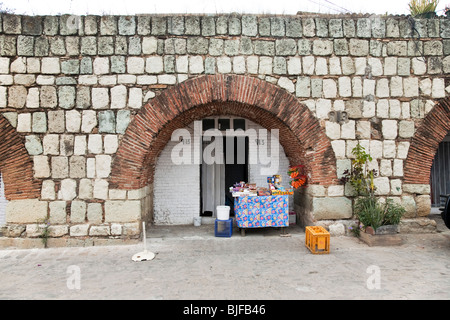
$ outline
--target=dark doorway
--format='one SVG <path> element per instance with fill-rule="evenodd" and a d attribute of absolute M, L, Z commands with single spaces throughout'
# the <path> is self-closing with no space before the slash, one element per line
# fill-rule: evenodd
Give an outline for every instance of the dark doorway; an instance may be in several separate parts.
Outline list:
<path fill-rule="evenodd" d="M 444 141 L 440 143 L 437 151 L 435 155 L 431 169 L 431 175 L 430 179 L 431 187 L 431 201 L 433 207 L 438 207 L 442 206 L 441 200 L 443 200 L 440 195 L 450 194 L 450 133 L 444 139 Z"/>
<path fill-rule="evenodd" d="M 230 206 L 230 215 L 234 215 L 234 199 L 229 189 L 234 183 L 242 181 L 248 182 L 248 137 L 226 137 L 224 142 L 225 164 L 225 192 L 226 200 L 225 205 Z"/>

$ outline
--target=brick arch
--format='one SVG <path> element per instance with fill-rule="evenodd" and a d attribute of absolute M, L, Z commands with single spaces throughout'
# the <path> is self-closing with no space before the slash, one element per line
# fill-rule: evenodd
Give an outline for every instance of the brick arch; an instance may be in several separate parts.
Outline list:
<path fill-rule="evenodd" d="M 450 130 L 450 98 L 446 98 L 439 101 L 423 120 L 417 129 L 413 138 L 412 138 L 407 158 L 405 161 L 404 172 L 404 183 L 411 184 L 430 184 L 430 173 L 433 160 L 439 145 Z"/>
<path fill-rule="evenodd" d="M 0 169 L 5 187 L 5 196 L 7 200 L 32 199 L 38 198 L 40 195 L 41 183 L 33 178 L 33 163 L 25 148 L 23 137 L 19 135 L 15 129 L 4 116 L 0 114 Z"/>
<path fill-rule="evenodd" d="M 111 188 L 128 189 L 140 188 L 152 182 L 155 163 L 159 154 L 170 139 L 172 133 L 176 128 L 184 127 L 195 120 L 214 115 L 233 115 L 243 117 L 258 123 L 268 129 L 276 128 L 280 130 L 280 141 L 291 164 L 303 163 L 307 165 L 311 183 L 316 184 L 328 185 L 336 182 L 335 156 L 329 140 L 318 121 L 306 106 L 302 104 L 291 94 L 277 86 L 253 77 L 232 75 L 207 75 L 192 79 L 165 90 L 143 107 L 130 124 L 121 142 L 113 163 L 110 184 Z"/>

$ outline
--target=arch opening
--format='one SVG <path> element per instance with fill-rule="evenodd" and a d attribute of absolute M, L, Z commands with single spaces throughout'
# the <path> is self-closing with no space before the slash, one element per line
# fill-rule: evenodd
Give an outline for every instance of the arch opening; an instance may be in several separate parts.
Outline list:
<path fill-rule="evenodd" d="M 246 76 L 226 75 L 208 75 L 188 80 L 164 91 L 143 107 L 130 124 L 120 144 L 112 165 L 110 184 L 110 189 L 142 190 L 141 214 L 143 219 L 151 222 L 154 190 L 154 175 L 158 157 L 171 138 L 173 132 L 177 129 L 184 128 L 193 122 L 208 117 L 225 115 L 244 118 L 254 122 L 269 130 L 278 129 L 279 139 L 290 165 L 302 164 L 306 166 L 310 183 L 326 186 L 337 183 L 335 155 L 330 142 L 319 122 L 307 107 L 299 102 L 296 97 L 279 87 L 259 79 Z"/>

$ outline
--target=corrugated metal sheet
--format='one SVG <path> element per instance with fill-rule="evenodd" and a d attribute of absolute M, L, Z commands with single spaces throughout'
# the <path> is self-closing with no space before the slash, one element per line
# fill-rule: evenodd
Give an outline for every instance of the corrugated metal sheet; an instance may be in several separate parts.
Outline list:
<path fill-rule="evenodd" d="M 449 136 L 448 136 L 440 144 L 435 156 L 431 170 L 431 197 L 433 207 L 439 207 L 441 201 L 439 196 L 442 194 L 450 194 L 450 141 L 447 141 Z"/>

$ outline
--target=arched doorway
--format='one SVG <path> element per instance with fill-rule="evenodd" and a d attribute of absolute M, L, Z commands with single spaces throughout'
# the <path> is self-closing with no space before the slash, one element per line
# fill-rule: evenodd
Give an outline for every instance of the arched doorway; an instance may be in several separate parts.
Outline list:
<path fill-rule="evenodd" d="M 450 131 L 440 144 L 436 152 L 431 169 L 430 184 L 431 182 L 431 199 L 432 207 L 441 207 L 443 199 L 439 196 L 443 195 L 450 194 Z"/>
<path fill-rule="evenodd" d="M 121 142 L 112 166 L 110 188 L 130 190 L 146 188 L 152 191 L 156 163 L 159 155 L 170 140 L 174 130 L 185 127 L 194 121 L 207 117 L 225 115 L 246 118 L 269 130 L 275 129 L 279 130 L 279 140 L 291 165 L 302 163 L 306 166 L 310 183 L 326 186 L 337 183 L 335 155 L 330 142 L 319 122 L 307 107 L 299 102 L 296 97 L 281 88 L 257 78 L 233 75 L 208 75 L 188 80 L 178 85 L 165 90 L 143 107 L 130 124 Z"/>
<path fill-rule="evenodd" d="M 160 153 L 155 164 L 153 191 L 153 223 L 158 224 L 191 224 L 193 219 L 199 216 L 203 217 L 203 222 L 213 222 L 216 215 L 216 206 L 221 205 L 231 206 L 230 215 L 234 216 L 234 199 L 228 188 L 235 183 L 242 181 L 253 183 L 261 187 L 267 186 L 267 177 L 276 174 L 282 176 L 282 185 L 289 189 L 289 177 L 287 173 L 289 166 L 289 161 L 282 147 L 274 135 L 262 126 L 245 118 L 226 115 L 216 115 L 197 120 L 173 134 L 171 139 Z M 294 204 L 292 194 L 289 198 L 289 207 L 293 210 Z M 199 161 L 195 161 L 195 150 L 197 150 Z"/>

